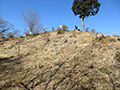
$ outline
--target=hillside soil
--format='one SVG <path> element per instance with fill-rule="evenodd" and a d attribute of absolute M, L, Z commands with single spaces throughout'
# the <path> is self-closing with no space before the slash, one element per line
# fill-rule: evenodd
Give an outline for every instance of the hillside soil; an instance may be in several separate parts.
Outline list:
<path fill-rule="evenodd" d="M 33 35 L 21 37 L 0 39 L 0 90 L 120 90 L 120 46 L 119 37 L 109 36 L 105 36 L 105 38 L 95 40 L 95 35 L 89 32 L 73 31 L 63 31 L 62 33 L 58 33 L 58 31 L 49 31 L 51 32 L 42 33 L 39 35 Z"/>

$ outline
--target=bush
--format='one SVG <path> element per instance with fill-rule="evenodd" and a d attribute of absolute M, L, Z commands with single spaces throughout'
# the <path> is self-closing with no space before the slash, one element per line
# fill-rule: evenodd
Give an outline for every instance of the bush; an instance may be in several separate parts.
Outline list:
<path fill-rule="evenodd" d="M 40 34 L 38 33 L 34 33 L 36 34 L 32 34 L 32 36 L 38 36 Z"/>
<path fill-rule="evenodd" d="M 98 69 L 100 72 L 108 74 L 109 72 L 107 68 L 102 67 Z"/>
<path fill-rule="evenodd" d="M 26 34 L 26 36 L 33 36 L 30 34 Z"/>
<path fill-rule="evenodd" d="M 30 34 L 29 31 L 26 31 L 25 34 L 27 36 L 31 35 Z"/>
<path fill-rule="evenodd" d="M 52 31 L 56 30 L 54 29 L 56 28 L 52 27 Z"/>
<path fill-rule="evenodd" d="M 14 37 L 14 34 L 10 32 L 7 34 L 7 37 L 12 38 Z"/>
<path fill-rule="evenodd" d="M 47 28 L 43 28 L 43 31 L 46 32 Z"/>
<path fill-rule="evenodd" d="M 110 39 L 110 42 L 116 42 L 116 39 L 112 39 L 114 38 Z"/>
<path fill-rule="evenodd" d="M 57 30 L 57 34 L 63 34 L 64 32 L 65 31 L 59 28 Z"/>
<path fill-rule="evenodd" d="M 95 29 L 92 29 L 91 31 L 94 35 L 95 33 Z"/>
<path fill-rule="evenodd" d="M 120 38 L 116 39 L 120 42 Z"/>
<path fill-rule="evenodd" d="M 86 30 L 86 32 L 90 32 L 88 31 L 89 29 L 89 27 L 87 27 Z"/>
<path fill-rule="evenodd" d="M 24 38 L 24 36 L 19 36 L 20 38 Z"/>
<path fill-rule="evenodd" d="M 69 28 L 65 25 L 60 25 L 60 28 L 62 28 L 62 30 L 65 30 Z"/>

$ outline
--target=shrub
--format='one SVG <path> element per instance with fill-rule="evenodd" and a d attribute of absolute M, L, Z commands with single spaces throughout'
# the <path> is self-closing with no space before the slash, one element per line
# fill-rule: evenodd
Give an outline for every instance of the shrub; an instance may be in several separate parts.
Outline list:
<path fill-rule="evenodd" d="M 10 32 L 7 34 L 8 37 L 13 38 L 14 36 L 14 34 Z"/>
<path fill-rule="evenodd" d="M 56 30 L 54 29 L 56 28 L 52 27 L 52 31 Z"/>
<path fill-rule="evenodd" d="M 34 33 L 36 34 L 32 34 L 32 36 L 38 36 L 40 34 L 38 33 Z"/>
<path fill-rule="evenodd" d="M 86 32 L 90 32 L 88 31 L 89 29 L 89 27 L 87 27 L 86 30 Z"/>
<path fill-rule="evenodd" d="M 91 31 L 94 35 L 95 33 L 95 29 L 92 29 Z"/>
<path fill-rule="evenodd" d="M 65 25 L 60 25 L 60 28 L 62 28 L 62 30 L 65 30 L 69 28 Z"/>
<path fill-rule="evenodd" d="M 100 72 L 108 74 L 109 72 L 107 68 L 102 67 L 98 69 Z"/>
<path fill-rule="evenodd" d="M 24 38 L 24 36 L 19 36 L 20 38 Z"/>
<path fill-rule="evenodd" d="M 97 37 L 96 40 L 102 40 L 102 37 Z"/>
<path fill-rule="evenodd" d="M 120 38 L 116 39 L 120 42 Z"/>
<path fill-rule="evenodd" d="M 33 36 L 30 34 L 26 34 L 26 36 Z"/>
<path fill-rule="evenodd" d="M 110 39 L 110 42 L 116 42 L 116 39 L 112 39 L 114 38 Z"/>
<path fill-rule="evenodd" d="M 25 34 L 26 36 L 30 36 L 30 35 L 29 31 L 26 31 Z"/>
<path fill-rule="evenodd" d="M 57 34 L 63 34 L 64 32 L 65 31 L 59 28 L 57 30 Z"/>
<path fill-rule="evenodd" d="M 46 32 L 47 28 L 43 28 L 43 31 Z"/>

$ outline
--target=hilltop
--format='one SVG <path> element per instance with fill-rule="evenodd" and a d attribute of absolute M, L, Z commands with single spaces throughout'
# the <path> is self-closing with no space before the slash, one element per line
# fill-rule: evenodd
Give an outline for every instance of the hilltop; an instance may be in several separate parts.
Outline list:
<path fill-rule="evenodd" d="M 95 40 L 95 35 L 89 32 L 73 31 L 64 31 L 60 32 L 56 31 L 50 31 L 48 32 L 42 33 L 38 35 L 33 35 L 22 37 L 10 38 L 4 39 L 0 39 L 0 90 L 120 90 L 120 46 L 119 37 L 111 36 L 106 36 L 101 40 Z"/>

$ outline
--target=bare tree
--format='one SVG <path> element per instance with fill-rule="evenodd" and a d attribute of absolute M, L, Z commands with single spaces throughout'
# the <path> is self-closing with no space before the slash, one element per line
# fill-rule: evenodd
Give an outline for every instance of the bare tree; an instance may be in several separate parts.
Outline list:
<path fill-rule="evenodd" d="M 0 18 L 0 37 L 6 37 L 9 32 L 14 33 L 15 30 L 13 25 L 4 20 L 5 19 Z"/>
<path fill-rule="evenodd" d="M 29 33 L 36 34 L 36 33 L 40 33 L 42 29 L 42 24 L 40 23 L 40 19 L 38 13 L 35 12 L 31 9 L 26 9 L 24 13 L 22 13 L 22 16 L 26 25 L 26 26 L 28 29 Z"/>
<path fill-rule="evenodd" d="M 15 30 L 7 33 L 7 37 L 11 37 L 18 36 L 18 34 L 19 30 Z"/>
<path fill-rule="evenodd" d="M 1 18 L 0 19 L 0 37 L 4 37 L 4 33 L 9 29 L 6 24 L 8 23 Z"/>
<path fill-rule="evenodd" d="M 53 31 L 56 29 L 54 27 L 50 27 L 52 28 L 52 32 Z"/>
<path fill-rule="evenodd" d="M 87 27 L 86 30 L 86 32 L 90 32 L 88 31 L 89 29 L 89 27 Z"/>
<path fill-rule="evenodd" d="M 95 29 L 92 29 L 91 31 L 94 35 L 95 33 Z"/>

